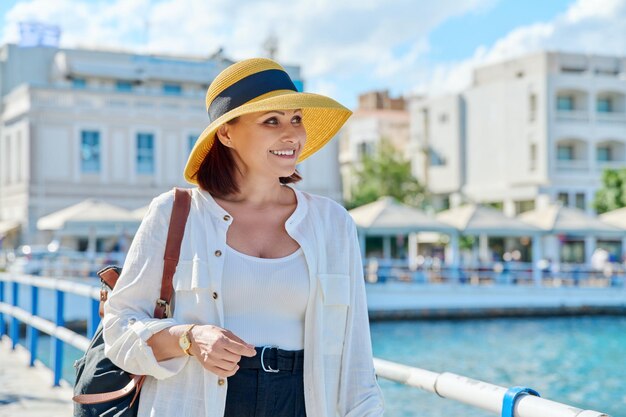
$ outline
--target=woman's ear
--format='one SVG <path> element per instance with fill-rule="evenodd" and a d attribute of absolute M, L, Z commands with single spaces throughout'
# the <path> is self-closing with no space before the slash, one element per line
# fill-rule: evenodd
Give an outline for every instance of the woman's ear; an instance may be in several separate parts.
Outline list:
<path fill-rule="evenodd" d="M 231 147 L 231 140 L 229 134 L 230 133 L 227 124 L 222 124 L 218 129 L 216 133 L 216 135 L 218 139 L 223 145 L 227 147 Z"/>

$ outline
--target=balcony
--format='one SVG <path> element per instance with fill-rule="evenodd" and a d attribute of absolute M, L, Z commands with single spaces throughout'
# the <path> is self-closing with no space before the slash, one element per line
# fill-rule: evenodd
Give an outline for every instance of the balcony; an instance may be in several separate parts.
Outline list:
<path fill-rule="evenodd" d="M 566 122 L 588 122 L 590 118 L 588 107 L 588 100 L 589 94 L 585 91 L 574 89 L 562 89 L 557 91 L 555 99 L 555 113 L 557 121 Z"/>
<path fill-rule="evenodd" d="M 138 113 L 144 113 L 153 114 L 158 111 L 168 115 L 173 111 L 186 115 L 206 115 L 202 101 L 190 96 L 168 96 L 153 94 L 133 94 L 104 91 L 82 90 L 76 90 L 60 88 L 36 88 L 23 91 L 28 97 L 31 106 L 47 111 L 52 109 L 57 110 L 67 110 L 75 112 L 85 111 L 89 112 L 98 111 L 107 111 L 113 113 L 121 113 L 131 115 Z"/>
<path fill-rule="evenodd" d="M 598 123 L 626 123 L 626 113 L 620 112 L 596 112 L 595 118 Z"/>
<path fill-rule="evenodd" d="M 621 92 L 608 90 L 606 91 L 600 91 L 596 97 L 596 111 L 595 120 L 600 123 L 626 123 L 626 95 Z"/>
<path fill-rule="evenodd" d="M 556 120 L 563 122 L 589 122 L 589 115 L 588 111 L 584 110 L 556 110 Z"/>
<path fill-rule="evenodd" d="M 626 161 L 597 161 L 596 164 L 596 170 L 599 171 L 603 171 L 606 169 L 611 169 L 618 170 L 626 168 Z"/>
<path fill-rule="evenodd" d="M 602 171 L 606 169 L 621 169 L 626 167 L 626 144 L 623 140 L 609 139 L 597 143 L 595 147 L 595 167 L 596 171 Z"/>
<path fill-rule="evenodd" d="M 557 160 L 555 166 L 557 171 L 561 172 L 578 173 L 584 173 L 588 171 L 590 166 L 589 162 L 586 160 Z"/>

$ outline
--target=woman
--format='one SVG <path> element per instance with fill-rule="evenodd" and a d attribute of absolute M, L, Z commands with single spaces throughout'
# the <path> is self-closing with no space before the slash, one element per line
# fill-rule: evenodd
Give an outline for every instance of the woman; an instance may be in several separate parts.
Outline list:
<path fill-rule="evenodd" d="M 139 416 L 264 416 L 281 417 L 379 416 L 383 414 L 382 396 L 374 374 L 362 266 L 355 225 L 343 207 L 329 199 L 306 193 L 286 185 L 300 180 L 295 164 L 314 153 L 329 141 L 352 113 L 328 97 L 298 92 L 283 67 L 268 59 L 251 59 L 234 64 L 219 74 L 207 90 L 207 109 L 211 123 L 199 137 L 191 153 L 184 172 L 187 181 L 196 184 L 174 280 L 175 291 L 172 317 L 161 320 L 150 318 L 159 291 L 167 229 L 173 201 L 173 191 L 154 198 L 131 246 L 120 278 L 105 307 L 104 334 L 106 355 L 118 366 L 134 374 L 148 375 L 140 395 Z"/>

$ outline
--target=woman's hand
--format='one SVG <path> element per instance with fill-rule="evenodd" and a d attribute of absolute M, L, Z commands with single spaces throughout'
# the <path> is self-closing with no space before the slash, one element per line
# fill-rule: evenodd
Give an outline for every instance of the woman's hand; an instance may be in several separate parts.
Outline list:
<path fill-rule="evenodd" d="M 206 369 L 222 377 L 229 377 L 235 374 L 239 368 L 238 363 L 242 356 L 252 357 L 256 355 L 256 351 L 253 346 L 245 342 L 230 331 L 213 325 L 196 325 L 191 332 L 191 339 L 192 343 L 190 352 L 202 365 Z"/>

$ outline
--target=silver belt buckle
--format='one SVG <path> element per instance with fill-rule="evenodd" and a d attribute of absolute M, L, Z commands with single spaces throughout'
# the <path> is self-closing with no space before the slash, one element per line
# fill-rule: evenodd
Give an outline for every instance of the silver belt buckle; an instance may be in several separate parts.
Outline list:
<path fill-rule="evenodd" d="M 261 360 L 262 369 L 266 372 L 273 373 L 278 373 L 280 369 L 272 369 L 268 364 L 267 368 L 264 362 L 264 353 L 266 349 L 271 348 L 269 349 L 274 348 L 278 350 L 278 346 L 272 345 L 267 345 L 263 347 L 260 360 Z"/>

